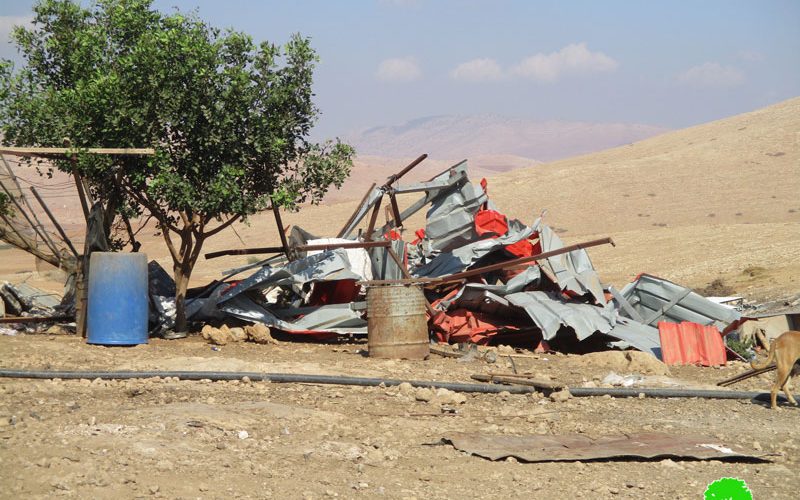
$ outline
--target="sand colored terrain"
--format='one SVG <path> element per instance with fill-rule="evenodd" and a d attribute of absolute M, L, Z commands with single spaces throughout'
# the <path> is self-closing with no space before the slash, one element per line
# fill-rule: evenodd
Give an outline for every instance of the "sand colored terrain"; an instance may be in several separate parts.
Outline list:
<path fill-rule="evenodd" d="M 546 221 L 557 229 L 567 244 L 607 235 L 614 238 L 618 247 L 599 247 L 589 251 L 603 280 L 621 286 L 640 272 L 649 272 L 698 288 L 720 277 L 737 293 L 760 300 L 797 294 L 800 271 L 800 97 L 766 108 L 597 153 L 497 174 L 484 163 L 470 176 L 476 181 L 485 175 L 490 177 L 489 194 L 501 210 L 528 223 L 547 208 Z M 340 229 L 371 182 L 383 183 L 387 175 L 402 168 L 409 160 L 391 160 L 369 157 L 360 159 L 345 191 L 331 194 L 330 200 L 352 197 L 351 201 L 333 202 L 284 215 L 284 224 L 296 224 L 320 236 L 334 235 Z M 262 214 L 206 242 L 205 251 L 273 245 L 279 242 L 271 214 Z M 247 263 L 253 257 L 229 257 L 199 262 L 192 280 L 197 286 L 219 277 L 221 271 Z M 0 274 L 13 281 L 15 272 L 34 269 L 32 259 L 17 251 L 2 250 Z M 142 232 L 145 251 L 169 269 L 170 261 L 161 238 L 151 229 Z M 426 179 L 448 166 L 446 161 L 426 160 L 407 181 Z M 411 232 L 424 224 L 424 212 L 406 222 Z M 414 194 L 401 198 L 401 206 L 412 203 Z M 59 216 L 76 217 L 74 208 Z"/>

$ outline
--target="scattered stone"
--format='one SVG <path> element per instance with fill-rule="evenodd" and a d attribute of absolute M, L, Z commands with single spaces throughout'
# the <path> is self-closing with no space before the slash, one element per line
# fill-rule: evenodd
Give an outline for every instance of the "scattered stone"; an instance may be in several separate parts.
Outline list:
<path fill-rule="evenodd" d="M 156 464 L 156 469 L 161 472 L 165 472 L 174 470 L 174 465 L 171 461 L 167 460 L 159 460 Z"/>
<path fill-rule="evenodd" d="M 413 386 L 409 383 L 407 382 L 403 382 L 397 386 L 399 393 L 405 396 L 411 396 L 415 394 L 415 390 Z"/>
<path fill-rule="evenodd" d="M 464 404 L 468 398 L 463 394 L 452 391 L 445 388 L 440 388 L 436 391 L 434 400 L 435 402 L 443 405 L 447 405 Z"/>
<path fill-rule="evenodd" d="M 249 433 L 245 430 L 239 430 L 237 434 L 238 438 L 242 440 L 246 439 L 249 437 Z"/>
<path fill-rule="evenodd" d="M 575 358 L 576 365 L 585 366 L 591 368 L 598 368 L 610 370 L 620 373 L 641 373 L 645 374 L 671 376 L 668 366 L 650 354 L 638 351 L 601 351 L 586 354 Z"/>
<path fill-rule="evenodd" d="M 572 398 L 572 396 L 567 387 L 559 391 L 555 391 L 550 394 L 550 400 L 554 402 L 561 403 L 565 402 Z"/>
<path fill-rule="evenodd" d="M 430 402 L 434 397 L 434 392 L 429 388 L 426 387 L 416 388 L 415 395 L 415 399 L 418 401 Z"/>
<path fill-rule="evenodd" d="M 245 326 L 244 331 L 246 334 L 247 340 L 260 344 L 279 344 L 271 335 L 270 329 L 265 325 L 261 323 L 255 323 L 257 324 Z"/>
<path fill-rule="evenodd" d="M 235 327 L 233 328 L 229 328 L 228 330 L 230 337 L 233 342 L 239 342 L 247 340 L 247 335 L 242 327 Z"/>
<path fill-rule="evenodd" d="M 160 489 L 161 488 L 157 485 L 153 485 L 149 487 L 149 492 L 154 495 L 158 493 Z"/>

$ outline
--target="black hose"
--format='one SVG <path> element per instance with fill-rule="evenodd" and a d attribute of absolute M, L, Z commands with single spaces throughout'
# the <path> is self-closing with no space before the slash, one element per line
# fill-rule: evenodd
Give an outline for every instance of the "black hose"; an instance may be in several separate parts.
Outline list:
<path fill-rule="evenodd" d="M 246 376 L 252 381 L 263 381 L 277 383 L 298 383 L 367 386 L 397 386 L 406 381 L 414 387 L 443 388 L 457 392 L 478 393 L 499 393 L 505 391 L 514 394 L 524 394 L 536 392 L 537 388 L 528 386 L 409 380 L 304 374 L 247 372 L 189 371 L 46 371 L 0 369 L 0 378 L 67 379 L 133 379 L 174 377 L 183 380 L 240 380 Z M 737 391 L 652 388 L 583 388 L 577 387 L 568 389 L 572 395 L 578 397 L 585 397 L 609 395 L 613 397 L 636 397 L 640 394 L 653 398 L 696 398 L 719 399 L 764 399 L 769 397 L 768 393 Z"/>

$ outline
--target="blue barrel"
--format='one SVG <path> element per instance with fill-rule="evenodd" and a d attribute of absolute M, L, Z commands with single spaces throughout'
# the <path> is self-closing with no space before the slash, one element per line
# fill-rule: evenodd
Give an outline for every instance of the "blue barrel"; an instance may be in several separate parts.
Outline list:
<path fill-rule="evenodd" d="M 95 252 L 90 255 L 88 286 L 87 338 L 88 344 L 111 345 L 133 345 L 148 343 L 148 279 L 147 256 L 142 253 L 127 253 Z"/>

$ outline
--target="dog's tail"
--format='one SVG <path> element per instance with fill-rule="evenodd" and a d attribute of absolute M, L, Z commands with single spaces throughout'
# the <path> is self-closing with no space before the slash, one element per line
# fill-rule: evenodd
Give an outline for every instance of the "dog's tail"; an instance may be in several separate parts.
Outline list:
<path fill-rule="evenodd" d="M 757 370 L 765 368 L 770 365 L 773 361 L 775 357 L 775 347 L 777 342 L 773 341 L 770 346 L 768 355 L 766 359 L 763 363 L 756 363 L 755 359 L 750 363 L 752 368 Z"/>

